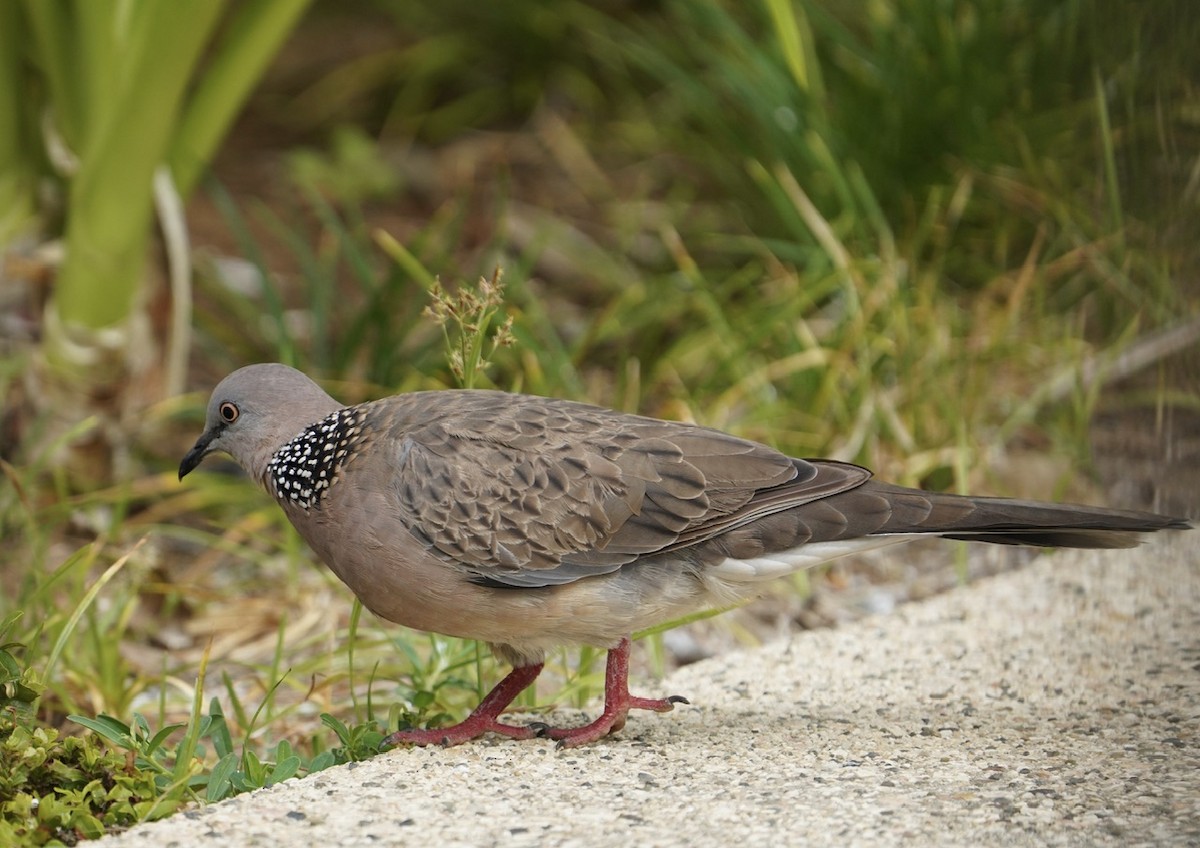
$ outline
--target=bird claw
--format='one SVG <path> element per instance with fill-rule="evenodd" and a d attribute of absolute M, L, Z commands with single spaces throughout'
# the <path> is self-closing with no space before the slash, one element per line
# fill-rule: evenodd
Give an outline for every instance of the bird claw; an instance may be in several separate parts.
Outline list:
<path fill-rule="evenodd" d="M 548 728 L 540 723 L 535 723 L 529 726 L 508 725 L 491 719 L 486 720 L 475 717 L 445 728 L 399 730 L 386 737 L 380 744 L 381 750 L 402 744 L 417 746 L 431 746 L 452 747 L 477 738 L 487 733 L 494 733 L 517 740 L 525 740 L 543 736 Z"/>
<path fill-rule="evenodd" d="M 594 742 L 623 728 L 629 712 L 634 709 L 668 713 L 678 704 L 689 704 L 688 699 L 678 695 L 656 698 L 630 696 L 627 686 L 629 641 L 624 639 L 618 647 L 610 650 L 606 679 L 604 711 L 596 720 L 579 727 L 557 728 L 538 720 L 522 726 L 505 724 L 499 720 L 502 710 L 509 705 L 517 694 L 533 682 L 541 668 L 540 665 L 517 667 L 497 685 L 474 712 L 461 722 L 445 728 L 399 730 L 390 735 L 379 745 L 383 749 L 402 744 L 420 746 L 454 746 L 492 732 L 516 740 L 542 738 L 554 740 L 560 750 Z"/>

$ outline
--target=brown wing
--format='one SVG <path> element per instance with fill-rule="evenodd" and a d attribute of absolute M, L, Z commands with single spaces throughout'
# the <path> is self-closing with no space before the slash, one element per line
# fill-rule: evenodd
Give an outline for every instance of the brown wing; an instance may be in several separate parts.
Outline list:
<path fill-rule="evenodd" d="M 581 404 L 493 392 L 437 392 L 413 394 L 387 400 L 391 435 L 401 446 L 394 477 L 400 517 L 414 537 L 449 561 L 466 567 L 484 584 L 520 587 L 553 585 L 615 570 L 641 556 L 694 544 L 754 519 L 861 485 L 870 473 L 853 465 L 818 469 L 767 447 L 714 430 L 624 414 Z"/>

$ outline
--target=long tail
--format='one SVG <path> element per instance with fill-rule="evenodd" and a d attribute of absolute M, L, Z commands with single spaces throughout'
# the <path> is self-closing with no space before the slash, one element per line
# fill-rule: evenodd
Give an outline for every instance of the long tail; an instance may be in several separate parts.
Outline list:
<path fill-rule="evenodd" d="M 1146 512 L 1003 498 L 963 496 L 910 489 L 872 480 L 854 489 L 826 499 L 826 504 L 845 514 L 873 515 L 879 523 L 875 528 L 867 530 L 866 535 L 899 534 L 932 534 L 946 538 L 1014 545 L 1086 548 L 1122 548 L 1138 545 L 1139 534 L 1167 529 L 1188 529 L 1191 525 L 1187 520 Z M 886 502 L 886 508 L 880 509 L 880 500 Z"/>
<path fill-rule="evenodd" d="M 769 513 L 705 539 L 690 549 L 689 558 L 710 565 L 710 573 L 725 590 L 738 597 L 740 584 L 756 584 L 839 557 L 924 536 L 1013 545 L 1086 548 L 1120 548 L 1138 545 L 1140 534 L 1170 529 L 1189 529 L 1189 520 L 1146 512 L 1003 498 L 964 496 L 924 491 L 866 479 L 861 469 L 830 461 L 815 460 L 817 475 L 808 482 L 811 489 L 834 488 L 837 493 L 815 498 L 775 513 Z M 838 491 L 837 486 L 848 481 L 849 486 Z"/>

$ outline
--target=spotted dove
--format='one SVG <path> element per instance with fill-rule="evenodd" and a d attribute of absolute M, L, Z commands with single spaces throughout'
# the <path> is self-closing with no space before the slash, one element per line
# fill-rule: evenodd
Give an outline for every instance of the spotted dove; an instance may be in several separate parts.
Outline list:
<path fill-rule="evenodd" d="M 630 708 L 666 712 L 683 698 L 650 699 L 628 694 L 630 634 L 704 609 L 727 606 L 758 593 L 764 582 L 846 554 L 927 535 L 1004 544 L 1098 548 L 1132 547 L 1142 532 L 1189 527 L 1186 521 L 1152 513 L 927 492 L 874 481 L 868 469 L 836 461 L 789 458 L 772 448 L 703 427 L 626 414 L 579 403 L 491 391 L 416 392 L 344 407 L 298 370 L 279 364 L 259 364 L 237 370 L 217 385 L 208 404 L 204 433 L 180 463 L 180 479 L 214 451 L 226 451 L 276 499 L 293 525 L 323 561 L 377 616 L 412 628 L 485 641 L 512 669 L 466 720 L 448 728 L 393 732 L 388 743 L 455 744 L 492 732 L 519 739 L 545 735 L 567 746 L 589 743 L 623 727 Z M 539 675 L 547 649 L 564 643 L 608 648 L 604 713 L 584 727 L 517 726 L 501 722 L 501 712 Z"/>

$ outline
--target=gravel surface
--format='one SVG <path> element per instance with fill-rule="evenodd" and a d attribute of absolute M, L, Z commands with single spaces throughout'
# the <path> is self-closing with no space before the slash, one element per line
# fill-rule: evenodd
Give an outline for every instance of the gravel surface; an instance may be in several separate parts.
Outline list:
<path fill-rule="evenodd" d="M 451 749 L 402 750 L 152 823 L 100 841 L 104 848 L 227 845 L 607 846 L 618 840 L 644 846 L 771 845 L 1200 845 L 1200 532 L 1167 534 L 1133 551 L 1054 553 L 1024 568 L 837 629 L 807 632 L 756 650 L 734 653 L 686 666 L 661 683 L 641 681 L 640 694 L 685 694 L 693 703 L 661 716 L 636 712 L 623 732 L 589 748 L 558 752 L 551 743 L 488 740 Z M 564 710 L 562 722 L 582 718 Z"/>

